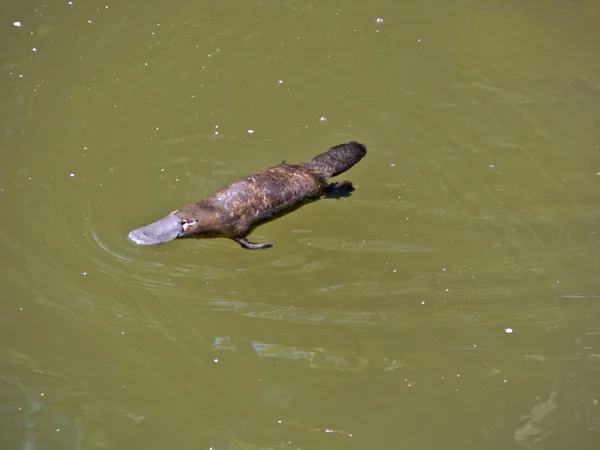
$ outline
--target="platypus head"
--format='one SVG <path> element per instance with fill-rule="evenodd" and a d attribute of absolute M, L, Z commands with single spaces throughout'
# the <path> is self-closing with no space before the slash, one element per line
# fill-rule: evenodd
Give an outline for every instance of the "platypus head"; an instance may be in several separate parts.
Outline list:
<path fill-rule="evenodd" d="M 158 221 L 146 226 L 134 230 L 129 233 L 128 238 L 137 245 L 156 245 L 168 242 L 178 237 L 183 236 L 184 232 L 184 220 L 172 213 Z"/>

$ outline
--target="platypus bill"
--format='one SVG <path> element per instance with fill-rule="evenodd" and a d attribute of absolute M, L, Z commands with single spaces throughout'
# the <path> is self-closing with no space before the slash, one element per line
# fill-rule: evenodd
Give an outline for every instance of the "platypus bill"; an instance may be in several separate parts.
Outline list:
<path fill-rule="evenodd" d="M 151 224 L 131 231 L 128 236 L 131 241 L 140 245 L 157 245 L 179 238 L 206 238 L 223 237 L 232 239 L 246 249 L 264 249 L 274 246 L 270 243 L 253 243 L 248 241 L 247 237 L 253 229 L 262 224 L 293 211 L 306 204 L 324 197 L 340 198 L 349 196 L 354 189 L 352 182 L 344 181 L 328 183 L 328 179 L 348 170 L 362 159 L 366 153 L 365 145 L 353 141 L 345 144 L 338 145 L 304 163 L 290 164 L 283 162 L 277 166 L 268 167 L 232 183 L 228 186 L 198 202 L 184 207 Z"/>

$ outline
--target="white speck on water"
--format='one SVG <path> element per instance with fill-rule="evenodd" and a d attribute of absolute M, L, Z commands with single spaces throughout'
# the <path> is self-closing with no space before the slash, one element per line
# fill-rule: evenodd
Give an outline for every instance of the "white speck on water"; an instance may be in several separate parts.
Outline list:
<path fill-rule="evenodd" d="M 54 431 L 59 432 L 60 432 L 60 428 L 58 428 Z"/>
<path fill-rule="evenodd" d="M 394 167 L 397 165 L 395 163 L 391 163 L 390 166 L 390 167 Z"/>
<path fill-rule="evenodd" d="M 163 171 L 166 169 L 162 168 L 160 170 L 161 172 L 165 172 Z"/>
<path fill-rule="evenodd" d="M 417 42 L 421 42 L 421 39 L 419 38 L 418 37 Z"/>
<path fill-rule="evenodd" d="M 126 333 L 123 331 L 122 330 L 121 335 L 124 335 Z"/>
<path fill-rule="evenodd" d="M 68 5 L 73 5 L 73 2 L 72 1 L 68 1 Z"/>
<path fill-rule="evenodd" d="M 75 177 L 75 173 L 70 173 L 69 177 L 70 176 L 71 177 Z"/>
<path fill-rule="evenodd" d="M 22 23 L 18 21 L 14 21 L 16 22 L 13 22 L 13 26 L 18 27 L 18 28 L 22 27 Z"/>
<path fill-rule="evenodd" d="M 506 334 L 512 334 L 514 330 L 511 328 L 507 328 L 504 330 Z"/>
<path fill-rule="evenodd" d="M 327 121 L 327 118 L 325 116 L 321 116 L 319 120 L 322 122 Z"/>
<path fill-rule="evenodd" d="M 37 48 L 33 47 L 35 48 L 32 48 L 33 53 L 34 52 L 37 52 L 38 51 Z"/>
<path fill-rule="evenodd" d="M 213 361 L 214 363 L 218 363 L 219 361 L 216 357 Z"/>
<path fill-rule="evenodd" d="M 157 127 L 154 129 L 157 131 L 160 129 Z"/>
<path fill-rule="evenodd" d="M 92 21 L 90 20 L 86 21 L 90 24 L 92 24 Z"/>
<path fill-rule="evenodd" d="M 85 276 L 87 275 L 87 272 L 82 272 L 82 275 Z"/>
<path fill-rule="evenodd" d="M 380 17 L 378 18 L 374 21 L 378 24 L 379 24 L 383 23 L 384 19 Z"/>
<path fill-rule="evenodd" d="M 493 164 L 489 164 L 490 169 L 491 168 L 494 168 L 496 166 Z"/>
<path fill-rule="evenodd" d="M 253 134 L 254 132 L 254 130 L 250 129 L 246 131 L 249 133 L 247 134 Z"/>
<path fill-rule="evenodd" d="M 425 305 L 425 301 L 421 301 L 421 305 Z"/>
<path fill-rule="evenodd" d="M 278 80 L 278 84 L 282 84 L 283 82 L 283 80 Z"/>

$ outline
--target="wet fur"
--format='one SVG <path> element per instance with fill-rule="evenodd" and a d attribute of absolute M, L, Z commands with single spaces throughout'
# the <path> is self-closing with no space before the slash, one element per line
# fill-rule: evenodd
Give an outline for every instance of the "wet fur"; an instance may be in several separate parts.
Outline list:
<path fill-rule="evenodd" d="M 201 200 L 172 212 L 183 221 L 183 232 L 179 237 L 211 238 L 222 237 L 233 239 L 245 248 L 256 249 L 272 247 L 271 243 L 257 244 L 249 242 L 245 239 L 256 227 L 295 210 L 306 204 L 328 196 L 337 198 L 349 195 L 354 189 L 351 183 L 347 181 L 328 183 L 327 179 L 349 169 L 367 153 L 364 145 L 353 142 L 339 145 L 305 163 L 291 164 L 284 162 L 277 166 L 268 167 L 232 183 L 223 189 Z"/>

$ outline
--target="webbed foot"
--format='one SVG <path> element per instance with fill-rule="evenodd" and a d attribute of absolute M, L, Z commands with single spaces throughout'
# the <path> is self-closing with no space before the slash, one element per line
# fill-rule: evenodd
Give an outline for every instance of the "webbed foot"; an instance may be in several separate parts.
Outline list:
<path fill-rule="evenodd" d="M 331 183 L 327 186 L 327 190 L 323 197 L 327 198 L 331 198 L 338 199 L 344 197 L 350 197 L 352 193 L 355 189 L 350 181 L 339 181 Z"/>
<path fill-rule="evenodd" d="M 235 242 L 239 243 L 243 248 L 247 249 L 256 250 L 269 248 L 273 247 L 273 244 L 269 243 L 261 243 L 263 244 L 249 242 L 245 237 L 240 237 L 242 238 L 234 238 Z"/>

